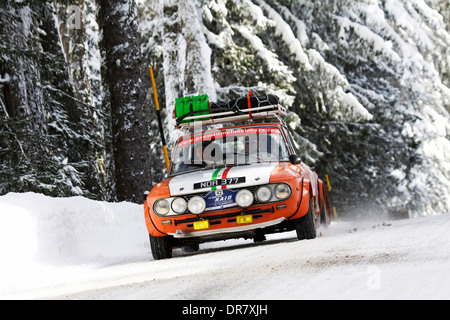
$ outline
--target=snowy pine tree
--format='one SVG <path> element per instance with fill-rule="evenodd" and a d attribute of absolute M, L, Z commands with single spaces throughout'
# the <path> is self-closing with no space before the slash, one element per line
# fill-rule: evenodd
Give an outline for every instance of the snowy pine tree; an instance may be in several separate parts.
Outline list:
<path fill-rule="evenodd" d="M 151 174 L 158 182 L 165 174 L 155 116 L 147 113 L 154 108 L 147 66 L 154 66 L 158 92 L 165 120 L 167 140 L 173 142 L 180 133 L 174 129 L 173 111 L 175 97 L 191 94 L 208 94 L 212 100 L 228 100 L 246 95 L 250 91 L 277 94 L 289 109 L 287 120 L 303 160 L 314 167 L 322 177 L 328 173 L 332 183 L 331 199 L 340 214 L 364 215 L 388 211 L 394 216 L 446 213 L 450 210 L 450 18 L 450 8 L 444 0 L 326 0 L 322 1 L 262 0 L 152 1 L 148 0 L 53 0 L 41 1 L 3 1 L 0 8 L 0 193 L 31 190 L 60 196 L 78 194 L 105 199 L 138 199 L 143 188 L 149 188 Z M 81 11 L 79 28 L 69 28 L 76 19 L 76 7 Z M 144 60 L 140 63 L 139 44 Z"/>
<path fill-rule="evenodd" d="M 4 26 L 2 34 L 1 74 L 3 79 L 8 80 L 1 83 L 2 117 L 1 141 L 2 163 L 1 192 L 16 191 L 36 191 L 57 196 L 70 195 L 94 195 L 90 191 L 94 184 L 89 183 L 92 172 L 89 165 L 91 135 L 89 126 L 81 111 L 87 106 L 75 97 L 61 47 L 54 4 L 35 1 L 19 2 L 8 1 L 0 7 L 1 22 Z"/>
<path fill-rule="evenodd" d="M 364 215 L 388 211 L 394 216 L 401 216 L 442 213 L 450 210 L 449 121 L 449 9 L 443 1 L 363 0 L 359 1 L 339 0 L 315 1 L 234 0 L 187 1 L 140 1 L 142 48 L 145 56 L 163 67 L 167 114 L 172 115 L 174 98 L 187 91 L 198 92 L 191 83 L 201 83 L 213 76 L 203 92 L 223 100 L 246 95 L 250 89 L 259 93 L 268 92 L 278 94 L 290 111 L 287 119 L 304 161 L 315 166 L 320 175 L 329 174 L 333 183 L 332 201 L 341 213 Z M 193 55 L 207 57 L 211 54 L 210 71 L 207 63 L 188 65 L 189 57 Z M 168 129 L 173 132 L 173 121 L 168 117 Z"/>
<path fill-rule="evenodd" d="M 117 194 L 115 176 L 113 142 L 110 104 L 104 109 L 101 83 L 98 41 L 99 30 L 95 15 L 96 7 L 92 0 L 73 0 L 67 1 L 27 1 L 19 2 L 9 1 L 1 6 L 2 40 L 0 97 L 2 103 L 1 132 L 1 170 L 0 193 L 32 191 L 58 196 L 81 195 L 106 200 L 124 199 L 122 193 Z M 146 176 L 137 182 L 141 186 L 128 193 L 127 199 L 140 202 L 143 190 L 150 184 L 146 162 L 147 156 L 129 155 L 131 159 L 135 158 L 138 164 L 126 173 L 130 177 Z M 145 130 L 134 134 L 142 140 L 148 136 L 145 117 L 131 122 L 132 126 Z M 116 122 L 121 120 L 124 127 L 115 127 L 116 132 L 125 132 L 124 116 L 116 114 Z M 127 68 L 132 76 L 141 72 L 141 65 Z M 133 90 L 134 84 L 125 97 L 140 97 L 141 93 Z M 128 81 L 141 85 L 136 79 L 128 76 Z M 137 33 L 131 35 L 133 41 L 140 41 Z M 128 56 L 128 49 L 119 54 Z M 141 150 L 145 150 L 146 143 L 142 143 Z M 135 47 L 139 54 L 139 47 Z"/>

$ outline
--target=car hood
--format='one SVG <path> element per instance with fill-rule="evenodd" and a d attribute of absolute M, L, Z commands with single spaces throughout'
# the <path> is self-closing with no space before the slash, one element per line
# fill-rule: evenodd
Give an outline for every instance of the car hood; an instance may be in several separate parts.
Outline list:
<path fill-rule="evenodd" d="M 273 163 L 266 163 L 226 167 L 188 173 L 173 177 L 169 183 L 170 195 L 175 196 L 205 192 L 213 190 L 239 188 L 270 183 L 271 172 L 278 165 L 278 161 Z"/>

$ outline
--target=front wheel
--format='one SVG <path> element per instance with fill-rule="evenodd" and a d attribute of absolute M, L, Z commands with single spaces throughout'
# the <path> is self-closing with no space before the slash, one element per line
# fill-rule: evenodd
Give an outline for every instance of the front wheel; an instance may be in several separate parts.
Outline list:
<path fill-rule="evenodd" d="M 168 236 L 162 237 L 155 237 L 151 235 L 149 235 L 152 254 L 154 259 L 156 260 L 167 259 L 172 258 L 172 238 Z"/>
<path fill-rule="evenodd" d="M 298 240 L 300 240 L 315 239 L 316 237 L 315 216 L 313 206 L 313 202 L 311 198 L 309 201 L 309 208 L 307 213 L 304 217 L 300 218 L 295 221 L 295 227 L 297 235 Z"/>

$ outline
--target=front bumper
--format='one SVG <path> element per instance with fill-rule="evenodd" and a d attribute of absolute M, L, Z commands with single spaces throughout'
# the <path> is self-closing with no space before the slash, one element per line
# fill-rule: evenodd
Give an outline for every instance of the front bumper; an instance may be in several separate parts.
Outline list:
<path fill-rule="evenodd" d="M 308 210 L 309 202 L 302 199 L 308 199 L 308 188 L 303 188 L 303 184 L 297 185 L 298 182 L 289 182 L 292 190 L 292 194 L 290 198 L 284 201 L 253 205 L 248 208 L 244 209 L 236 207 L 212 211 L 204 213 L 198 216 L 190 214 L 175 216 L 168 216 L 164 217 L 158 216 L 150 209 L 158 197 L 155 197 L 145 203 L 147 228 L 152 236 L 157 237 L 170 236 L 178 242 L 213 241 L 224 239 L 237 238 L 250 238 L 271 233 L 287 231 L 292 229 L 292 221 L 305 215 Z M 198 229 L 199 221 L 207 221 L 207 228 L 202 229 Z M 251 216 L 251 222 L 246 222 L 242 223 L 239 219 L 246 216 Z"/>
<path fill-rule="evenodd" d="M 167 233 L 175 238 L 180 238 L 201 237 L 215 235 L 230 233 L 244 232 L 250 230 L 261 229 L 280 224 L 285 220 L 285 217 L 265 222 L 246 225 L 239 226 L 220 229 L 205 230 L 203 231 L 187 232 Z"/>

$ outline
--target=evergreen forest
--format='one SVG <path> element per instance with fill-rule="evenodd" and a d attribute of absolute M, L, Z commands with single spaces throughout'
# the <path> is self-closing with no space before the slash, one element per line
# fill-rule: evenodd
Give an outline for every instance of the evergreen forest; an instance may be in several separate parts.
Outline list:
<path fill-rule="evenodd" d="M 330 200 L 340 216 L 363 216 L 385 214 L 398 218 L 450 213 L 450 3 L 443 0 L 109 0 L 2 0 L 0 4 L 0 195 L 12 192 L 35 192 L 57 197 L 81 196 L 97 200 L 142 203 L 142 194 L 164 178 L 166 174 L 148 67 L 153 66 L 169 152 L 178 134 L 173 117 L 176 97 L 206 93 L 214 101 L 227 101 L 248 95 L 248 91 L 276 94 L 288 109 L 286 120 L 303 161 L 312 167 L 323 180 L 327 173 L 331 183 Z"/>

